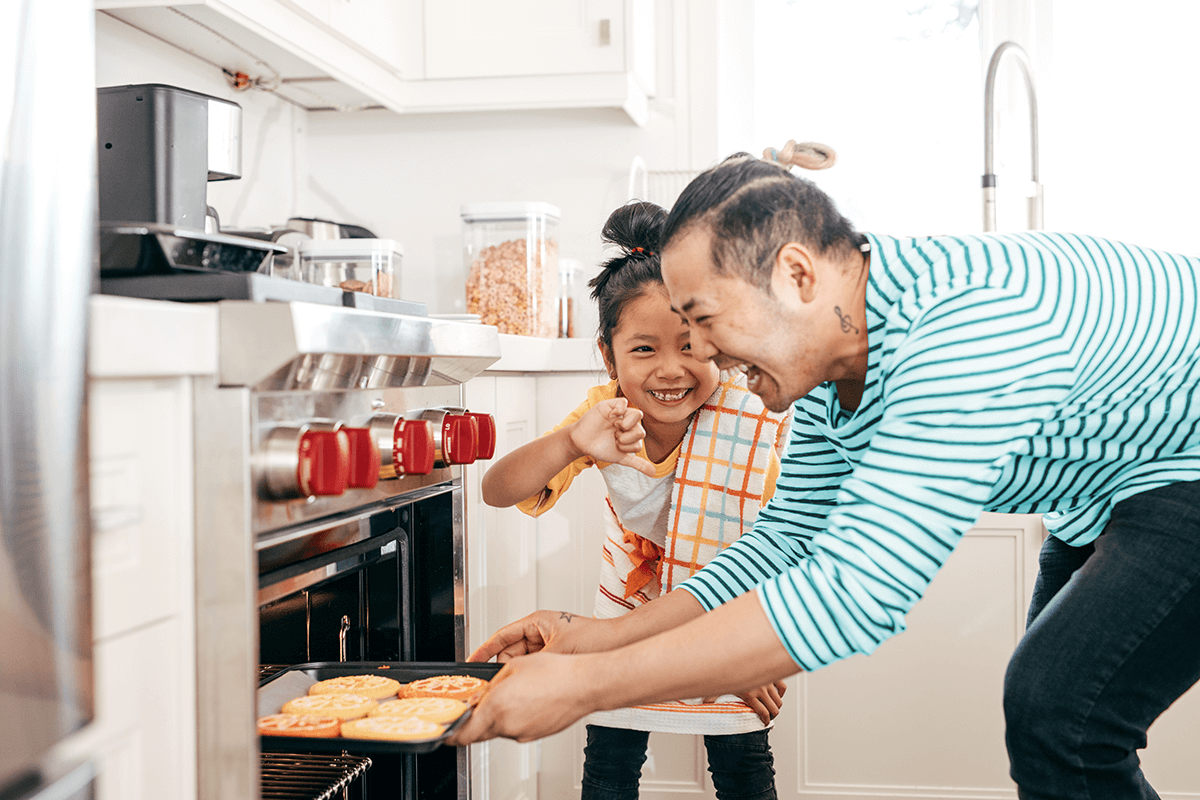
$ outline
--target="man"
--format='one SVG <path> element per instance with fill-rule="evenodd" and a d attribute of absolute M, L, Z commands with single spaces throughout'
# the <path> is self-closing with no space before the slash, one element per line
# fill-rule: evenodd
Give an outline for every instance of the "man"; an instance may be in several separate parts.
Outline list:
<path fill-rule="evenodd" d="M 694 180 L 671 211 L 661 245 L 664 278 L 674 307 L 689 324 L 693 355 L 747 371 L 749 386 L 775 411 L 795 402 L 793 428 L 775 496 L 749 533 L 676 591 L 614 622 L 541 611 L 499 631 L 474 657 L 512 659 L 455 742 L 503 736 L 526 740 L 556 732 L 591 710 L 738 691 L 868 652 L 904 628 L 904 617 L 980 512 L 1043 513 L 1048 532 L 1026 633 L 1010 663 L 1004 691 L 1011 773 L 1023 798 L 1156 798 L 1137 765 L 1147 726 L 1200 677 L 1200 359 L 1200 261 L 1087 237 L 1038 233 L 901 240 L 857 233 L 815 186 L 769 163 L 738 155 Z M 738 643 L 719 651 L 712 642 Z"/>

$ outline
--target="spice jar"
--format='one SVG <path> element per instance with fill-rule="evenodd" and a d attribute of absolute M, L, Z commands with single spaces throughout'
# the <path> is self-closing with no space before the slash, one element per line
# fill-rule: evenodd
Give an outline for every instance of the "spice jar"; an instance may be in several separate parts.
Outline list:
<path fill-rule="evenodd" d="M 583 265 L 576 259 L 564 258 L 559 261 L 558 272 L 559 276 L 558 299 L 558 338 L 574 338 L 577 334 L 577 318 L 576 273 Z"/>
<path fill-rule="evenodd" d="M 501 333 L 553 338 L 558 334 L 558 257 L 557 226 L 561 213 L 557 207 L 541 202 L 485 203 L 465 205 L 461 210 L 463 225 L 467 312 L 479 315 L 483 324 L 496 326 Z"/>
<path fill-rule="evenodd" d="M 399 277 L 404 248 L 396 241 L 390 239 L 346 238 L 322 240 L 311 239 L 300 242 L 299 249 L 300 273 L 303 281 L 389 298 L 399 298 Z"/>

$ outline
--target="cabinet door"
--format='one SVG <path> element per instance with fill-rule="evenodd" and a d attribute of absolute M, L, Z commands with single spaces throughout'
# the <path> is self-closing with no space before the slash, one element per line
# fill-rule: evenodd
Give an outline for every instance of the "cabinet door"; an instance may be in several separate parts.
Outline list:
<path fill-rule="evenodd" d="M 286 4 L 294 6 L 305 13 L 311 16 L 319 22 L 325 25 L 330 23 L 331 4 L 334 0 L 281 0 Z"/>
<path fill-rule="evenodd" d="M 522 0 L 500 3 L 489 0 L 425 0 L 425 78 L 430 79 L 498 77 L 619 72 L 625 69 L 626 19 L 625 0 Z"/>
<path fill-rule="evenodd" d="M 404 50 L 419 41 L 420 7 L 412 0 L 326 0 L 329 4 L 329 22 L 334 31 L 367 53 L 375 57 L 398 72 L 402 71 Z M 406 33 L 412 39 L 411 43 L 406 41 Z"/>
<path fill-rule="evenodd" d="M 536 530 L 535 520 L 514 508 L 495 509 L 482 503 L 480 480 L 490 462 L 477 462 L 464 469 L 468 546 L 468 652 L 473 651 L 500 627 L 537 609 Z M 497 433 L 497 459 L 541 434 L 536 417 L 535 377 L 483 376 L 470 381 L 465 388 L 465 402 L 470 411 L 494 414 Z M 538 744 L 498 739 L 471 746 L 472 785 L 476 787 L 477 796 L 494 800 L 517 800 L 537 798 Z"/>

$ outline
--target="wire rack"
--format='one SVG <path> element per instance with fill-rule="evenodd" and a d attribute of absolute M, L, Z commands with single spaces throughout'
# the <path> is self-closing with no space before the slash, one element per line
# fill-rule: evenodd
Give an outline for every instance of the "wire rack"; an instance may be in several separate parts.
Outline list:
<path fill-rule="evenodd" d="M 364 756 L 317 754 L 296 754 L 263 752 L 261 756 L 261 800 L 330 800 L 347 788 L 371 767 L 372 760 Z"/>
<path fill-rule="evenodd" d="M 649 170 L 645 161 L 640 157 L 635 157 L 629 170 L 627 195 L 629 200 L 645 200 L 670 209 L 684 189 L 692 180 L 700 174 L 701 170 Z"/>
<path fill-rule="evenodd" d="M 260 664 L 258 667 L 258 677 L 260 682 L 272 676 L 289 668 L 292 665 L 284 664 Z"/>

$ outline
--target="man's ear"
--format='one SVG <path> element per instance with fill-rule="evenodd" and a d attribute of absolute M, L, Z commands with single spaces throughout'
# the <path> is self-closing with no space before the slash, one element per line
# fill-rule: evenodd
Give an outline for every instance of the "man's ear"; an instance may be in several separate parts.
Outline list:
<path fill-rule="evenodd" d="M 803 244 L 796 242 L 788 242 L 778 251 L 775 268 L 772 278 L 773 290 L 779 292 L 781 296 L 797 297 L 803 302 L 810 302 L 816 296 L 816 274 L 812 253 Z"/>
<path fill-rule="evenodd" d="M 611 350 L 602 340 L 598 338 L 597 343 L 598 349 L 602 356 L 609 378 L 615 380 L 617 376 L 616 368 L 612 356 Z"/>

